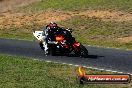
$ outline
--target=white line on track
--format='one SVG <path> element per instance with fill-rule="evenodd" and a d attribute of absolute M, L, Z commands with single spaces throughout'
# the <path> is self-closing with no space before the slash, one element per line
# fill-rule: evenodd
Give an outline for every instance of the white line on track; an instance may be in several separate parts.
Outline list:
<path fill-rule="evenodd" d="M 80 65 L 73 65 L 77 67 Z"/>
<path fill-rule="evenodd" d="M 111 72 L 115 73 L 128 74 L 132 75 L 131 73 L 126 73 L 118 71 L 115 71 L 107 69 L 102 69 L 94 67 L 82 66 L 82 67 L 90 69 L 98 70 L 103 71 Z M 50 62 L 63 64 L 73 66 L 77 67 L 81 65 L 79 65 L 75 64 L 77 65 L 65 63 L 57 62 L 46 60 L 47 61 L 43 60 L 44 61 L 50 63 Z M 36 60 L 43 61 L 39 59 L 34 59 L 32 60 Z"/>
<path fill-rule="evenodd" d="M 132 50 L 128 49 L 117 48 L 113 47 L 106 47 L 94 45 L 86 45 L 84 46 L 96 47 L 100 48 L 113 49 L 121 50 L 132 51 Z M 123 72 L 122 72 L 110 70 L 103 69 L 91 67 L 86 66 L 82 66 L 86 68 L 99 70 L 103 71 L 104 70 L 105 71 L 117 73 L 125 73 Z M 70 65 L 75 66 L 76 66 L 76 67 L 81 65 L 68 64 L 68 63 L 55 62 L 51 61 L 47 61 L 45 62 L 50 62 L 57 63 L 66 64 L 72 66 Z M 42 61 L 44 60 L 36 59 L 32 59 L 35 60 Z M 132 75 L 132 73 L 126 73 L 131 75 Z M 21 39 L 20 38 L 20 40 L 21 40 Z M 25 40 L 24 39 L 24 41 L 25 41 Z M 29 41 L 29 40 L 28 39 L 28 41 Z"/>
<path fill-rule="evenodd" d="M 52 62 L 50 61 L 45 61 L 48 62 Z"/>

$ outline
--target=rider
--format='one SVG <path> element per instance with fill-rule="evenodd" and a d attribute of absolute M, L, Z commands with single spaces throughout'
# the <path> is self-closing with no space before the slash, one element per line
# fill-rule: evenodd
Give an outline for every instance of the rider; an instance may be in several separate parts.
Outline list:
<path fill-rule="evenodd" d="M 54 32 L 60 32 L 58 33 L 62 32 L 60 33 L 65 33 L 67 38 L 68 38 L 71 39 L 72 35 L 71 34 L 71 30 L 68 29 L 70 28 L 65 29 L 58 26 L 57 23 L 53 22 L 50 22 L 43 31 L 43 36 L 45 36 L 43 40 L 44 40 L 44 45 L 43 43 L 44 47 L 45 53 L 46 56 L 49 52 L 48 51 L 48 38 L 52 39 L 50 40 L 52 41 L 54 37 Z M 69 37 L 70 37 L 71 38 L 69 38 Z"/>

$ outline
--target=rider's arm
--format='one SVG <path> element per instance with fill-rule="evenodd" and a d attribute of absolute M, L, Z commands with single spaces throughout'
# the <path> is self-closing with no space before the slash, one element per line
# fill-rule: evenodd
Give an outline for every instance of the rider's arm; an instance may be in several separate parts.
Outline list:
<path fill-rule="evenodd" d="M 44 28 L 43 31 L 42 35 L 45 36 L 49 35 L 48 34 L 48 29 Z"/>

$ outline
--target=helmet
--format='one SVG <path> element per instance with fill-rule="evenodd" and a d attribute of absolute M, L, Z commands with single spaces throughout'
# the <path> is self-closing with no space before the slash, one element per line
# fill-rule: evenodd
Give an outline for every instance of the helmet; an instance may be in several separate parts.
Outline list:
<path fill-rule="evenodd" d="M 50 22 L 48 26 L 49 29 L 54 29 L 58 28 L 58 25 L 54 22 Z"/>

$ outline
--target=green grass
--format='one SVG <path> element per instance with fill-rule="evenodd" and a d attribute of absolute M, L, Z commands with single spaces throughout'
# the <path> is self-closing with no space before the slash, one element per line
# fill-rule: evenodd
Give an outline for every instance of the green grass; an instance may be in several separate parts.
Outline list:
<path fill-rule="evenodd" d="M 132 34 L 132 26 L 131 21 L 125 22 L 107 21 L 101 21 L 100 19 L 90 18 L 83 16 L 76 16 L 69 19 L 65 20 L 67 21 L 62 21 L 57 24 L 61 25 L 65 27 L 68 27 L 73 28 L 73 36 L 80 42 L 85 44 L 96 45 L 102 46 L 105 47 L 114 47 L 119 48 L 132 49 L 132 41 L 128 42 L 128 43 L 117 41 L 119 39 L 117 38 L 131 36 Z M 9 29 L 1 29 L 0 32 L 0 37 L 7 38 L 24 39 L 29 40 L 33 40 L 35 39 L 33 35 L 32 34 L 32 29 L 38 30 L 42 30 L 42 29 L 44 25 L 37 24 L 29 26 L 27 25 L 26 25 L 22 27 L 16 28 L 17 27 L 13 27 Z"/>
<path fill-rule="evenodd" d="M 73 34 L 76 38 L 78 40 L 82 43 L 86 44 L 103 46 L 104 47 L 114 47 L 119 48 L 132 49 L 132 41 L 126 43 L 117 41 L 118 38 L 123 37 L 131 36 L 132 34 L 132 21 L 121 22 L 115 21 L 102 21 L 101 19 L 92 17 L 93 18 L 89 18 L 84 16 L 75 16 L 70 19 L 65 20 L 67 21 L 62 21 L 58 23 L 63 26 L 72 28 L 76 31 L 73 32 Z M 22 10 L 23 11 L 31 11 L 35 12 L 42 10 L 61 10 L 66 11 L 64 10 L 73 11 L 84 11 L 89 9 L 92 10 L 92 9 L 99 10 L 122 10 L 131 13 L 132 9 L 132 0 L 47 0 L 41 0 L 41 1 L 33 3 L 29 5 L 24 7 L 18 8 L 19 11 L 18 12 Z M 0 28 L 0 37 L 7 38 L 13 38 L 20 39 L 33 40 L 34 38 L 32 34 L 32 29 L 41 30 L 42 28 L 45 24 L 40 24 L 30 25 L 30 26 L 25 24 L 25 26 L 19 27 L 12 27 L 8 29 L 4 29 Z"/>
<path fill-rule="evenodd" d="M 14 56 L 8 55 L 0 55 L 0 88 L 81 88 L 118 88 L 128 88 L 129 84 L 90 84 L 80 85 L 76 83 L 76 71 L 77 67 L 66 65 L 61 64 L 57 63 L 47 62 L 43 61 L 33 60 L 31 58 Z M 111 72 L 99 71 L 90 69 L 86 69 L 87 73 L 90 74 L 106 74 Z"/>
<path fill-rule="evenodd" d="M 72 11 L 79 10 L 94 9 L 98 9 L 105 10 L 109 9 L 114 10 L 121 10 L 128 11 L 126 12 L 132 11 L 132 0 L 47 0 L 49 1 L 45 0 L 41 0 L 41 1 L 30 4 L 32 5 L 26 6 L 23 8 L 22 9 L 26 11 L 32 11 L 45 10 L 49 9 L 60 10 L 68 10 Z"/>
<path fill-rule="evenodd" d="M 107 46 L 112 47 L 118 47 L 123 48 L 132 49 L 132 44 L 131 46 L 132 42 L 131 41 L 127 43 L 125 43 L 117 41 L 118 38 L 123 37 L 131 36 L 132 34 L 132 29 L 131 31 L 132 26 L 131 21 L 125 22 L 108 21 L 102 21 L 99 19 L 90 18 L 79 16 L 75 16 L 77 17 L 73 17 L 73 18 L 66 21 L 60 22 L 61 25 L 65 25 L 64 26 L 73 28 L 74 30 L 73 34 L 77 39 L 78 40 L 83 43 L 93 45 Z"/>
<path fill-rule="evenodd" d="M 12 26 L 11 28 L 3 28 L 5 29 L 1 28 L 0 29 L 0 37 L 3 38 L 7 38 L 20 39 L 31 40 L 35 39 L 32 33 L 33 31 L 33 29 L 38 30 L 42 29 L 44 27 L 37 24 L 36 26 L 32 25 L 28 26 L 30 25 L 25 25 L 21 27 L 16 27 Z"/>
<path fill-rule="evenodd" d="M 76 75 L 75 71 L 76 67 L 72 66 L 53 63 L 52 62 L 48 63 L 44 61 L 35 61 L 31 59 L 33 58 L 22 57 L 7 55 L 0 55 L 0 88 L 81 88 L 129 88 L 129 84 L 92 84 L 80 85 L 76 83 Z M 104 46 L 123 48 L 132 49 L 132 41 L 127 43 L 122 43 L 115 40 L 119 37 L 123 37 L 130 36 L 132 35 L 132 21 L 124 22 L 106 21 L 106 22 L 99 20 L 101 19 L 93 18 L 88 18 L 84 16 L 76 16 L 69 19 L 68 20 L 59 22 L 59 24 L 65 26 L 65 27 L 69 27 L 74 29 L 73 34 L 76 38 L 76 39 L 82 43 L 86 44 Z M 36 2 L 29 5 L 17 9 L 18 12 L 23 11 L 27 12 L 34 11 L 32 12 L 43 10 L 54 10 L 52 11 L 59 10 L 75 11 L 96 10 L 118 10 L 125 11 L 131 13 L 132 9 L 132 0 L 41 0 L 40 2 Z M 32 29 L 41 30 L 44 25 L 39 24 L 31 25 L 30 26 L 25 24 L 24 26 L 20 27 L 12 27 L 8 29 L 4 29 L 0 28 L 0 37 L 7 38 L 24 39 L 29 40 L 33 40 L 34 38 L 32 34 Z M 111 72 L 101 71 L 89 69 L 86 69 L 87 73 L 90 74 L 111 74 Z"/>

